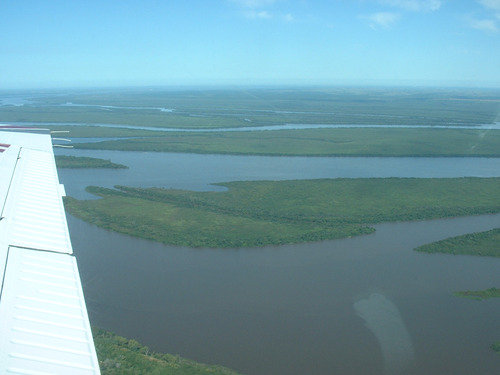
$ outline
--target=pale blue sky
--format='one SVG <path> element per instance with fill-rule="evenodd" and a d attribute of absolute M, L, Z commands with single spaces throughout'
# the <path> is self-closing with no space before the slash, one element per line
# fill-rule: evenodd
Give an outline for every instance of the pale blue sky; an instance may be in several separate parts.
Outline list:
<path fill-rule="evenodd" d="M 352 84 L 500 86 L 500 0 L 180 0 L 176 1 L 140 0 L 1 0 L 0 5 L 0 88 L 26 88 L 82 86 L 257 84 Z"/>

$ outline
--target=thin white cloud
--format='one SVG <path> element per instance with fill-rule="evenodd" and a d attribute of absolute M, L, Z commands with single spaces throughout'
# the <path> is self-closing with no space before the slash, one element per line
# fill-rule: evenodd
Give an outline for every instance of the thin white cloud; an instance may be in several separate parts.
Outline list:
<path fill-rule="evenodd" d="M 406 11 L 422 12 L 435 11 L 439 10 L 442 4 L 442 0 L 379 0 L 380 4 L 396 7 Z M 494 1 L 496 0 L 489 0 Z"/>
<path fill-rule="evenodd" d="M 288 13 L 282 16 L 283 21 L 288 22 L 293 22 L 295 20 L 292 14 Z"/>
<path fill-rule="evenodd" d="M 500 13 L 500 0 L 477 0 L 478 2 L 479 3 L 488 9 L 491 9 L 495 11 L 499 11 Z"/>
<path fill-rule="evenodd" d="M 248 10 L 243 12 L 246 18 L 253 19 L 268 19 L 273 18 L 273 15 L 267 11 L 262 11 Z"/>
<path fill-rule="evenodd" d="M 276 0 L 230 0 L 234 3 L 239 6 L 243 8 L 251 9 L 255 9 L 267 7 L 272 5 L 278 1 Z"/>
<path fill-rule="evenodd" d="M 292 22 L 295 20 L 294 16 L 290 13 L 278 12 L 274 9 L 276 4 L 283 0 L 228 0 L 240 8 L 240 12 L 245 18 L 249 19 L 258 20 L 273 19 L 280 20 L 287 23 Z"/>
<path fill-rule="evenodd" d="M 477 3 L 481 4 L 490 15 L 489 18 L 479 19 L 470 19 L 469 22 L 470 26 L 476 29 L 481 30 L 488 33 L 495 33 L 499 31 L 498 22 L 500 19 L 500 0 L 476 0 Z M 492 14 L 489 12 L 494 12 Z"/>
<path fill-rule="evenodd" d="M 228 0 L 240 8 L 240 13 L 246 18 L 254 20 L 276 19 L 285 22 L 291 22 L 295 20 L 291 13 L 278 12 L 274 9 L 276 4 L 283 0 Z"/>
<path fill-rule="evenodd" d="M 498 30 L 497 26 L 495 21 L 490 19 L 484 19 L 482 20 L 471 20 L 470 23 L 471 26 L 476 29 L 487 32 L 497 32 Z"/>
<path fill-rule="evenodd" d="M 391 27 L 400 17 L 400 15 L 395 13 L 387 12 L 380 12 L 365 16 L 361 16 L 361 18 L 368 20 L 370 27 L 375 29 L 381 27 L 387 29 Z"/>

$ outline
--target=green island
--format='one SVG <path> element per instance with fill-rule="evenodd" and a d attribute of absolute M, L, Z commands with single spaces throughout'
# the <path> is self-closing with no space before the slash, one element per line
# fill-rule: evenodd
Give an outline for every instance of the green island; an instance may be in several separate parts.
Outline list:
<path fill-rule="evenodd" d="M 102 375 L 141 375 L 145 374 L 156 375 L 222 375 L 239 375 L 235 372 L 222 366 L 202 364 L 176 355 L 164 354 L 153 352 L 147 347 L 142 345 L 136 341 L 122 337 L 108 331 L 93 327 L 92 330 L 97 354 Z"/>
<path fill-rule="evenodd" d="M 495 229 L 484 232 L 473 233 L 449 238 L 421 246 L 413 249 L 417 251 L 429 253 L 443 253 L 457 255 L 474 255 L 485 256 L 500 257 L 500 228 Z"/>
<path fill-rule="evenodd" d="M 485 290 L 473 291 L 459 291 L 454 293 L 455 296 L 467 298 L 475 300 L 483 300 L 493 298 L 500 298 L 500 289 L 493 287 Z M 499 354 L 500 354 L 500 341 L 491 344 L 490 348 Z"/>
<path fill-rule="evenodd" d="M 485 290 L 475 291 L 460 291 L 455 293 L 456 296 L 468 298 L 476 300 L 481 300 L 493 298 L 499 298 L 500 296 L 500 289 L 493 287 Z"/>
<path fill-rule="evenodd" d="M 430 219 L 500 212 L 500 178 L 454 178 L 432 179 L 398 178 L 374 178 L 370 179 L 328 179 L 312 180 L 235 182 L 219 184 L 228 188 L 226 192 L 197 192 L 152 188 L 146 189 L 118 186 L 114 189 L 88 187 L 87 191 L 103 198 L 96 200 L 77 200 L 73 198 L 65 198 L 66 208 L 71 214 L 103 228 L 177 246 L 224 248 L 261 246 L 308 242 L 349 237 L 373 232 L 372 223 Z"/>
<path fill-rule="evenodd" d="M 120 164 L 114 163 L 109 160 L 102 159 L 89 157 L 80 157 L 61 155 L 56 155 L 55 158 L 56 164 L 58 168 L 104 168 L 119 169 L 128 168 L 127 166 Z"/>
<path fill-rule="evenodd" d="M 421 246 L 413 249 L 417 251 L 429 253 L 441 253 L 457 255 L 464 255 L 485 256 L 500 257 L 500 227 L 489 231 L 473 233 L 449 238 Z M 477 300 L 481 300 L 493 298 L 500 298 L 500 288 L 493 287 L 485 290 L 473 291 L 468 290 L 455 292 L 454 295 L 458 297 L 462 297 Z M 500 354 L 500 340 L 489 347 L 493 350 Z"/>

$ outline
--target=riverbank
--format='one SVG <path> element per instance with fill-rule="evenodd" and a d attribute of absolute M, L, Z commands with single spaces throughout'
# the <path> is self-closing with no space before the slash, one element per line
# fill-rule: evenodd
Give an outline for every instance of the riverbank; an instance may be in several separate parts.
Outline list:
<path fill-rule="evenodd" d="M 100 370 L 102 375 L 117 375 L 115 374 L 127 375 L 160 374 L 169 375 L 202 375 L 206 374 L 217 375 L 238 375 L 237 373 L 227 368 L 220 366 L 202 364 L 176 355 L 157 353 L 152 351 L 146 346 L 140 344 L 139 342 L 119 336 L 111 332 L 94 327 L 92 330 L 94 339 L 95 346 L 99 361 Z"/>
<path fill-rule="evenodd" d="M 121 164 L 111 162 L 110 160 L 106 160 L 97 158 L 87 157 L 79 157 L 63 155 L 56 155 L 55 158 L 57 168 L 102 168 L 121 169 L 125 169 L 129 167 Z"/>
<path fill-rule="evenodd" d="M 468 234 L 450 238 L 418 247 L 414 249 L 416 251 L 430 253 L 441 253 L 457 255 L 474 255 L 485 256 L 500 257 L 500 228 L 484 232 Z"/>

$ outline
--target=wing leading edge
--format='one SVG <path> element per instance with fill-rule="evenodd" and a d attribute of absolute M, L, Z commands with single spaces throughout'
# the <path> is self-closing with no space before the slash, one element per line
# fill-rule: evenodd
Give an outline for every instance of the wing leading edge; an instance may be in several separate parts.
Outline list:
<path fill-rule="evenodd" d="M 100 374 L 99 368 L 76 260 L 73 254 L 62 200 L 63 190 L 59 182 L 49 133 L 26 132 L 15 129 L 2 129 L 0 133 L 0 354 L 0 372 L 14 374 L 75 374 Z"/>

